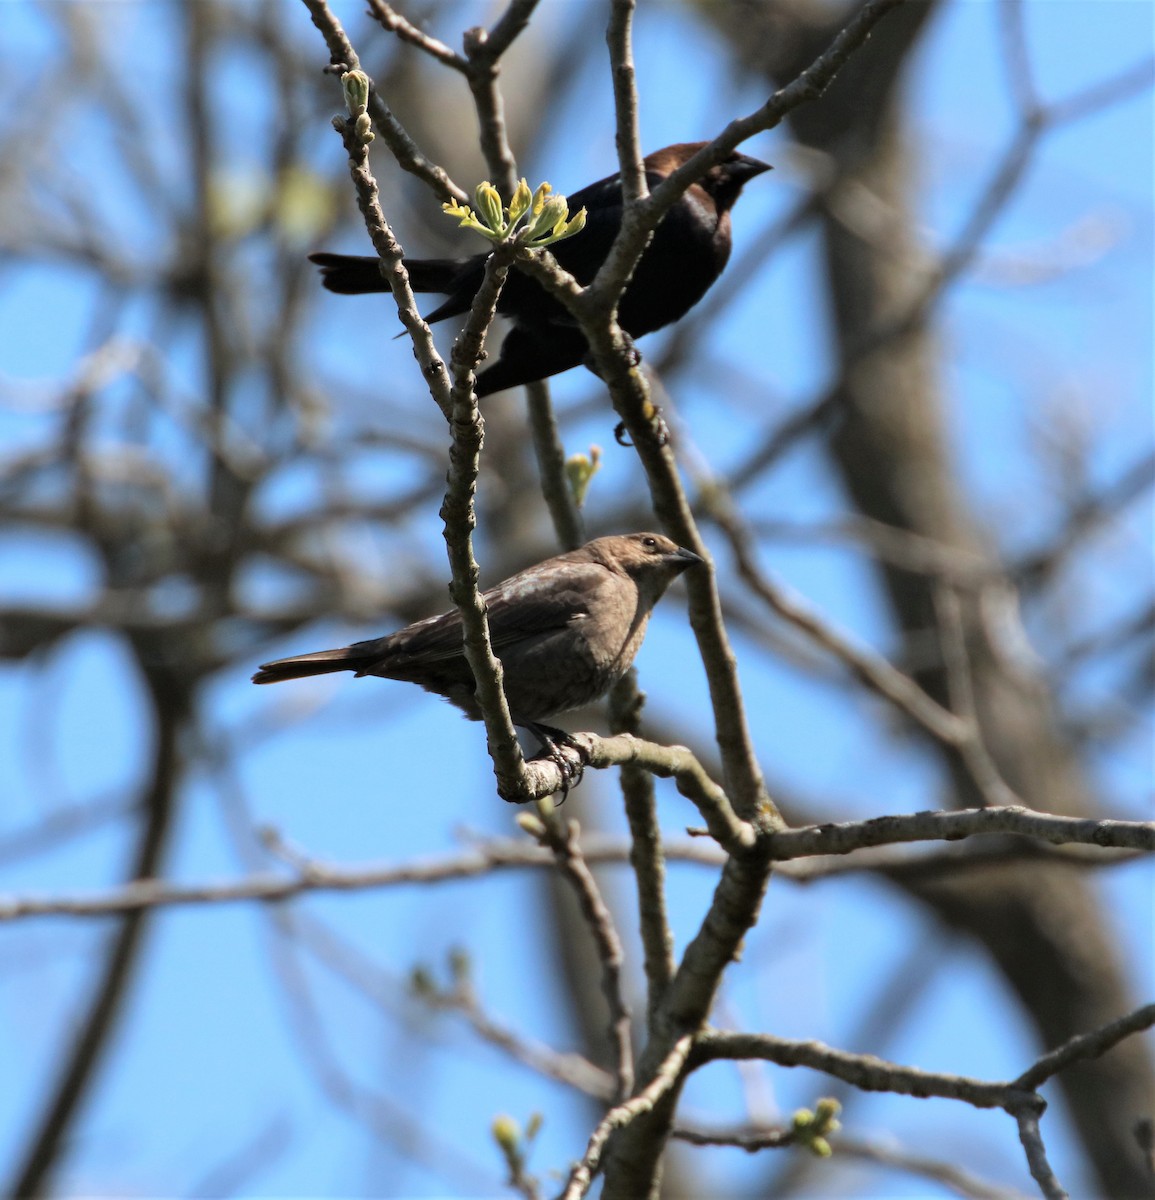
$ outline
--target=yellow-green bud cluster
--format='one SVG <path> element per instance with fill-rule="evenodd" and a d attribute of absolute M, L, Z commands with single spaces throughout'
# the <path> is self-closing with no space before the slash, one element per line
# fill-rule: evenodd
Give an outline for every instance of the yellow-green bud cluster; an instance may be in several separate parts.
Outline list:
<path fill-rule="evenodd" d="M 545 181 L 532 193 L 526 180 L 522 178 L 508 206 L 503 206 L 497 189 L 486 180 L 475 188 L 473 208 L 455 201 L 443 204 L 443 211 L 458 220 L 461 227 L 470 228 L 496 244 L 512 239 L 520 246 L 530 249 L 540 249 L 577 234 L 584 228 L 587 211 L 583 208 L 571 218 L 566 197 L 552 194 L 552 186 Z"/>
<path fill-rule="evenodd" d="M 836 1118 L 841 1108 L 839 1102 L 831 1098 L 822 1098 L 817 1102 L 815 1112 L 805 1108 L 797 1110 L 793 1115 L 792 1128 L 796 1143 L 807 1148 L 818 1157 L 829 1158 L 834 1153 L 826 1136 L 840 1129 L 840 1123 Z"/>

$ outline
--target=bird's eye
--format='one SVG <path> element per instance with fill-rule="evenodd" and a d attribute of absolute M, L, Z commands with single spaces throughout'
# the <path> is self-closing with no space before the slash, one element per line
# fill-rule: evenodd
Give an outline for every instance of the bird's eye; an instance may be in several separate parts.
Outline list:
<path fill-rule="evenodd" d="M 657 547 L 657 541 L 655 537 L 648 536 L 643 539 L 643 545 L 647 548 L 653 549 Z"/>

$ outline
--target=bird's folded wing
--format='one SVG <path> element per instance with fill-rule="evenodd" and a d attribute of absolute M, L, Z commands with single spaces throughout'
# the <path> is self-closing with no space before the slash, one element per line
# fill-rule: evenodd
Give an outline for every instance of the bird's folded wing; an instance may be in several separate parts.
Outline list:
<path fill-rule="evenodd" d="M 586 224 L 580 233 L 551 247 L 551 252 L 561 266 L 572 274 L 584 285 L 591 281 L 608 254 L 620 228 L 623 212 L 620 187 L 617 177 L 613 176 L 586 187 L 566 198 L 571 216 L 584 206 L 587 211 Z"/>
<path fill-rule="evenodd" d="M 586 223 L 581 233 L 552 247 L 551 251 L 558 262 L 584 284 L 591 282 L 597 270 L 605 260 L 620 229 L 623 215 L 623 207 L 619 175 L 613 175 L 581 189 L 567 198 L 570 213 L 575 214 L 582 206 L 587 209 Z M 651 191 L 663 181 L 664 176 L 648 170 L 645 177 Z"/>
<path fill-rule="evenodd" d="M 512 578 L 485 593 L 492 646 L 495 652 L 564 628 L 588 615 L 590 595 L 605 580 L 605 568 L 593 563 L 571 563 L 544 574 L 530 570 Z M 395 635 L 390 657 L 401 655 L 408 659 L 432 662 L 460 656 L 462 652 L 462 625 L 459 612 L 453 611 L 409 626 L 402 636 Z"/>

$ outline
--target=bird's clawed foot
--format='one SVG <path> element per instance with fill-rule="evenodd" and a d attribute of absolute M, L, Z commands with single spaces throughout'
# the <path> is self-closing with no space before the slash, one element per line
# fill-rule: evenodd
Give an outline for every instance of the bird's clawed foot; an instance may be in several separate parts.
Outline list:
<path fill-rule="evenodd" d="M 669 444 L 671 440 L 671 433 L 668 425 L 662 415 L 660 407 L 650 404 L 646 416 L 649 423 L 649 432 L 659 447 L 663 447 Z M 614 440 L 623 447 L 629 447 L 633 445 L 629 438 L 625 421 L 619 421 L 614 430 Z"/>
<path fill-rule="evenodd" d="M 566 731 L 540 724 L 535 724 L 529 727 L 531 731 L 540 741 L 544 757 L 556 764 L 562 777 L 561 799 L 558 803 L 564 803 L 571 788 L 579 783 L 589 762 L 588 752 L 585 746 Z"/>

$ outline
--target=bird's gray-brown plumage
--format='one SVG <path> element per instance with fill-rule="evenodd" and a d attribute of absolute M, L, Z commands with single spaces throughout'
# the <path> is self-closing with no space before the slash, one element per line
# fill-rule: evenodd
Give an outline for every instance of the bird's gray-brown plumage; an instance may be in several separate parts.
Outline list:
<path fill-rule="evenodd" d="M 553 743 L 546 719 L 599 699 L 629 669 L 642 642 L 651 611 L 672 581 L 700 558 L 658 533 L 639 533 L 598 538 L 573 551 L 549 559 L 515 575 L 485 593 L 492 646 L 504 669 L 504 688 L 513 722 L 536 733 L 547 746 Z M 339 648 L 264 663 L 252 679 L 260 685 L 344 670 L 414 683 L 451 701 L 473 720 L 481 719 L 473 677 L 463 652 L 462 622 L 458 610 L 417 622 L 393 634 Z"/>

